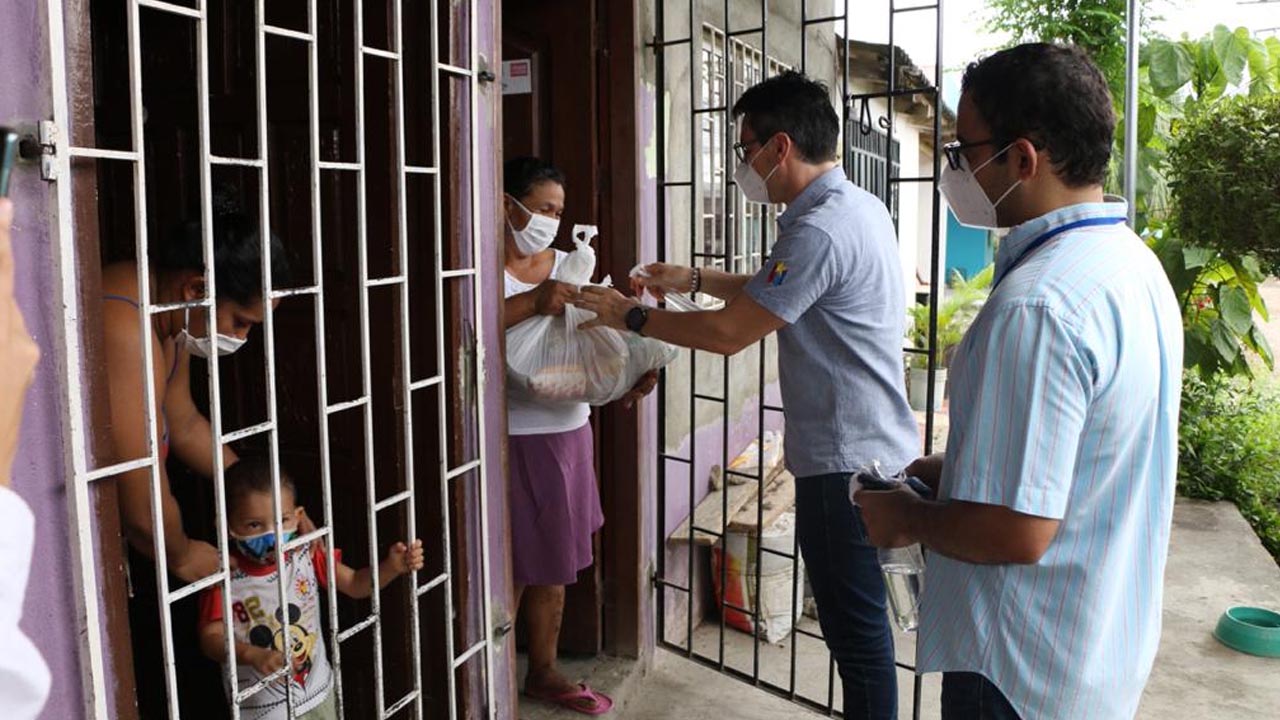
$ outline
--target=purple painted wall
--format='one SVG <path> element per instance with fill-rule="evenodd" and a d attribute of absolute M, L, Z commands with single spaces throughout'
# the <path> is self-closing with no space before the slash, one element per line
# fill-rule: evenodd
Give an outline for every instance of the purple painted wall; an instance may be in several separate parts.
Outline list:
<path fill-rule="evenodd" d="M 43 352 L 33 385 L 28 394 L 13 480 L 14 489 L 28 502 L 36 517 L 35 557 L 21 626 L 41 650 L 53 675 L 52 693 L 41 717 L 60 720 L 84 715 L 75 626 L 68 508 L 64 476 L 64 447 L 61 438 L 58 329 L 61 317 L 55 289 L 55 240 L 51 237 L 54 202 L 53 188 L 40 179 L 38 166 L 24 164 L 15 170 L 10 194 L 17 208 L 12 237 L 16 257 L 17 295 L 28 327 Z M 0 8 L 0 124 L 13 126 L 51 117 L 50 75 L 44 3 L 33 0 L 5 0 Z"/>

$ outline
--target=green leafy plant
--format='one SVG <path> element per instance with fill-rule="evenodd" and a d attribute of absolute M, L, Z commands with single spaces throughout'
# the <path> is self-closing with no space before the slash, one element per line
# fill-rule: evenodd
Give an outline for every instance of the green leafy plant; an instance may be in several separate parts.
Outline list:
<path fill-rule="evenodd" d="M 1188 243 L 1219 250 L 1229 259 L 1256 256 L 1265 272 L 1280 275 L 1280 94 L 1265 96 L 1243 96 L 1224 100 L 1211 108 L 1195 112 L 1177 128 L 1168 158 L 1169 185 L 1173 202 L 1175 232 Z"/>
<path fill-rule="evenodd" d="M 1232 30 L 1224 25 L 1217 25 L 1210 34 L 1198 39 L 1184 38 L 1179 40 L 1153 39 L 1143 50 L 1143 62 L 1149 69 L 1150 88 L 1155 97 L 1164 98 L 1178 97 L 1185 103 L 1189 101 L 1201 105 L 1213 102 L 1227 95 L 1229 90 L 1240 90 L 1256 97 L 1280 92 L 1280 39 L 1273 37 L 1263 39 L 1253 37 L 1247 29 L 1242 27 Z"/>
<path fill-rule="evenodd" d="M 994 265 L 989 265 L 971 278 L 965 279 L 958 271 L 954 272 L 944 299 L 939 302 L 937 321 L 937 367 L 948 367 L 955 346 L 959 344 L 988 296 L 994 273 Z M 927 304 L 916 304 L 909 309 L 911 321 L 908 332 L 913 348 L 928 349 L 930 308 Z M 913 353 L 909 355 L 911 367 L 922 368 L 927 367 L 927 355 Z"/>
<path fill-rule="evenodd" d="M 1229 375 L 1252 375 L 1251 354 L 1270 370 L 1274 365 L 1272 350 L 1255 320 L 1255 313 L 1264 320 L 1270 319 L 1257 285 L 1266 278 L 1254 257 L 1228 258 L 1213 249 L 1186 245 L 1159 226 L 1149 229 L 1147 241 L 1159 258 L 1181 305 L 1185 337 L 1184 366 L 1206 377 L 1221 373 Z"/>
<path fill-rule="evenodd" d="M 1196 376 L 1190 376 L 1184 381 L 1179 436 L 1178 490 L 1185 496 L 1210 500 L 1226 500 L 1234 503 L 1254 529 L 1266 548 L 1280 562 L 1280 461 L 1280 393 L 1274 384 L 1240 379 L 1214 378 L 1207 381 Z"/>
<path fill-rule="evenodd" d="M 1157 220 L 1164 218 L 1171 207 L 1167 180 L 1169 153 L 1173 139 L 1185 121 L 1237 96 L 1266 97 L 1280 92 L 1280 38 L 1253 38 L 1246 28 L 1230 29 L 1220 24 L 1209 34 L 1198 39 L 1184 38 L 1180 40 L 1154 38 L 1143 46 L 1140 55 L 1138 142 L 1139 146 L 1137 204 L 1141 228 L 1148 216 Z M 1121 137 L 1117 137 L 1117 159 L 1122 155 Z M 1118 189 L 1118 176 L 1113 172 L 1112 187 Z"/>
<path fill-rule="evenodd" d="M 1126 0 L 989 0 L 987 26 L 991 30 L 1010 34 L 1013 44 L 1037 41 L 1075 44 L 1085 50 L 1101 68 L 1115 97 L 1121 97 L 1124 87 L 1126 26 L 1125 22 Z"/>

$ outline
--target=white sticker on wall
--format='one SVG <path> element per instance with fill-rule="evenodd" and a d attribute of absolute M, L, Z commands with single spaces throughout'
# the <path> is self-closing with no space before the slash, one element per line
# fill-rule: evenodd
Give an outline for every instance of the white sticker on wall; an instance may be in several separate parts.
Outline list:
<path fill-rule="evenodd" d="M 502 71 L 502 91 L 503 95 L 531 94 L 532 90 L 532 60 L 528 58 L 504 61 Z"/>

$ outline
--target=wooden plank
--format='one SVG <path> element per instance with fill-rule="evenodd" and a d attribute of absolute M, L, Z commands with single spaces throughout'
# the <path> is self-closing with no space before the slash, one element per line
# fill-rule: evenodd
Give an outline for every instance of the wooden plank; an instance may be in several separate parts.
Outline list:
<path fill-rule="evenodd" d="M 754 497 L 733 516 L 729 526 L 730 531 L 756 533 L 758 516 L 763 527 L 768 528 L 785 512 L 794 506 L 796 498 L 795 477 L 779 465 L 767 484 L 762 500 L 758 501 Z"/>
<path fill-rule="evenodd" d="M 696 527 L 720 532 L 725 517 L 733 518 L 745 505 L 753 500 L 757 494 L 757 487 L 754 483 L 747 485 L 728 485 L 726 489 L 718 490 L 713 489 L 697 506 L 690 519 L 688 516 L 668 539 L 671 543 L 687 543 L 689 539 L 690 524 L 691 518 Z M 714 545 L 718 540 L 716 536 L 694 530 L 694 544 L 708 546 Z M 725 513 L 726 505 L 725 494 L 727 490 L 727 517 Z"/>

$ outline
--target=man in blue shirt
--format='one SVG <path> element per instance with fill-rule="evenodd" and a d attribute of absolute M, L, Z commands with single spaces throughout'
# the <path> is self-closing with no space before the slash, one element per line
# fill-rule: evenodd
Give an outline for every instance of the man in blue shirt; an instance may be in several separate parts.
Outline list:
<path fill-rule="evenodd" d="M 896 684 L 892 638 L 885 606 L 885 590 L 875 552 L 848 494 L 850 473 L 876 459 L 891 473 L 903 468 L 919 451 L 918 430 L 904 395 L 902 344 L 905 321 L 905 297 L 893 223 L 882 201 L 850 184 L 835 161 L 839 123 L 825 86 L 789 71 L 747 89 L 733 107 L 734 117 L 742 117 L 735 182 L 750 202 L 787 204 L 769 259 L 755 275 L 734 275 L 711 269 L 649 264 L 643 285 L 659 298 L 666 292 L 704 292 L 726 301 L 724 309 L 704 312 L 667 312 L 648 308 L 610 289 L 585 288 L 578 304 L 599 314 L 596 323 L 635 331 L 678 345 L 731 355 L 777 331 L 780 380 L 785 415 L 785 459 L 797 482 L 798 540 L 818 606 L 821 626 L 842 678 L 845 717 L 896 719 Z"/>
<path fill-rule="evenodd" d="M 1012 228 L 997 253 L 993 292 L 959 347 L 951 366 L 950 433 L 946 453 L 919 460 L 907 469 L 938 489 L 938 502 L 925 501 L 907 489 L 857 494 L 873 542 L 885 547 L 921 542 L 930 550 L 925 576 L 916 669 L 943 672 L 943 719 L 1133 718 L 1158 647 L 1162 589 L 1174 496 L 1183 339 L 1179 306 L 1157 258 L 1125 224 L 1127 207 L 1102 195 L 1116 124 L 1105 79 L 1080 49 L 1033 43 L 1003 51 L 967 68 L 958 113 L 956 142 L 948 145 L 942 191 L 962 224 Z"/>

